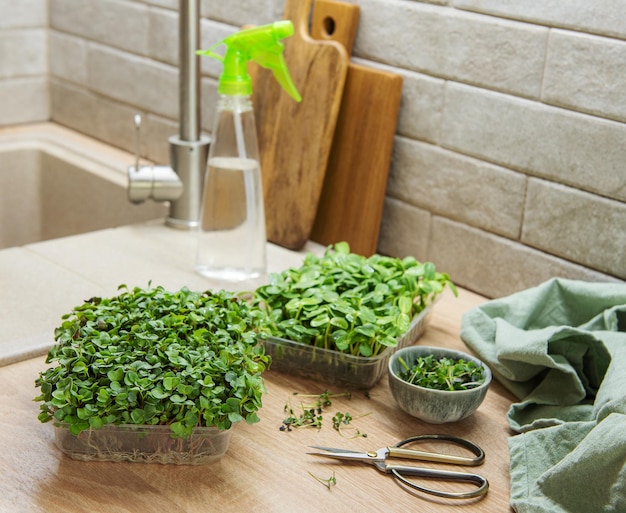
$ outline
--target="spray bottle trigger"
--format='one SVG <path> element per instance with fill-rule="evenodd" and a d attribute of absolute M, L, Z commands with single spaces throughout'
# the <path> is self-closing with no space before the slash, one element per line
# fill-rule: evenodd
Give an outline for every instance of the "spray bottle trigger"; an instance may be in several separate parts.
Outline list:
<path fill-rule="evenodd" d="M 283 89 L 294 99 L 298 102 L 303 101 L 289 73 L 284 56 L 282 54 L 275 54 L 271 56 L 267 56 L 262 66 L 271 70 L 274 76 Z"/>
<path fill-rule="evenodd" d="M 293 23 L 289 20 L 282 20 L 269 25 L 245 29 L 226 38 L 207 50 L 199 50 L 195 53 L 209 56 L 218 60 L 224 64 L 224 69 L 218 83 L 218 93 L 230 96 L 249 96 L 252 91 L 251 79 L 247 69 L 247 63 L 251 60 L 264 67 L 271 70 L 275 78 L 286 92 L 297 101 L 301 101 L 301 97 L 289 74 L 286 62 L 283 55 L 284 46 L 281 41 L 284 37 L 288 37 L 294 33 Z M 216 53 L 214 49 L 223 44 L 227 47 L 224 57 Z"/>

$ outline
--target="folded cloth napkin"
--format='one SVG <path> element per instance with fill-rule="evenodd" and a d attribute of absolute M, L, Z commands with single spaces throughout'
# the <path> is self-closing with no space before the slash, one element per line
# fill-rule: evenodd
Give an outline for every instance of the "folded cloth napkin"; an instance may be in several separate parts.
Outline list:
<path fill-rule="evenodd" d="M 461 339 L 490 366 L 496 379 L 521 401 L 512 405 L 507 415 L 510 427 L 519 434 L 509 438 L 511 482 L 511 506 L 519 513 L 626 513 L 626 283 L 593 283 L 555 278 L 535 287 L 504 298 L 490 301 L 465 313 L 462 320 Z"/>

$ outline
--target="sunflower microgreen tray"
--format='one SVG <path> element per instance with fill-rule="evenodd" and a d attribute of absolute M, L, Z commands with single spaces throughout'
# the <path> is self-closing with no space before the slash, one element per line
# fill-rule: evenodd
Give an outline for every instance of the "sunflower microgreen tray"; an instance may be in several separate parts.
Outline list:
<path fill-rule="evenodd" d="M 320 380 L 329 384 L 368 388 L 374 385 L 384 373 L 389 355 L 397 348 L 413 343 L 422 334 L 430 308 L 447 285 L 456 296 L 457 290 L 447 274 L 438 272 L 432 262 L 421 263 L 411 256 L 403 259 L 378 255 L 367 257 L 351 253 L 348 243 L 339 243 L 327 248 L 323 256 L 306 255 L 302 266 L 270 275 L 269 283 L 258 288 L 253 296 L 254 314 L 257 318 L 262 342 L 273 359 L 272 369 Z"/>

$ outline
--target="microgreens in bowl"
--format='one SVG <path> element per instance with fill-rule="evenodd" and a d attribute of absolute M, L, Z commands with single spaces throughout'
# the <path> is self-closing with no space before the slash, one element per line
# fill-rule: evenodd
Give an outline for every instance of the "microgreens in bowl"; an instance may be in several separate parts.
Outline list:
<path fill-rule="evenodd" d="M 34 384 L 42 391 L 35 401 L 41 401 L 39 420 L 45 422 L 53 420 L 68 426 L 72 434 L 110 424 L 169 425 L 172 435 L 181 438 L 189 436 L 196 425 L 228 429 L 235 423 L 244 420 L 251 424 L 259 420 L 256 413 L 262 404 L 261 397 L 265 390 L 261 374 L 269 365 L 269 358 L 257 341 L 249 304 L 227 291 L 192 292 L 187 287 L 173 293 L 161 287 L 128 289 L 127 285 L 120 285 L 126 291 L 113 298 L 92 298 L 63 316 L 63 322 L 55 331 L 55 343 L 45 362 L 57 364 L 41 373 Z"/>
<path fill-rule="evenodd" d="M 407 413 L 426 422 L 437 424 L 460 421 L 475 412 L 486 396 L 492 377 L 490 368 L 476 357 L 458 350 L 444 347 L 426 346 L 418 344 L 399 349 L 390 357 L 388 365 L 388 380 L 391 393 L 400 408 Z"/>
<path fill-rule="evenodd" d="M 437 358 L 432 355 L 418 357 L 411 367 L 401 357 L 397 358 L 404 369 L 398 376 L 408 383 L 426 388 L 449 391 L 466 390 L 480 386 L 485 380 L 485 374 L 484 367 L 476 364 L 476 362 L 446 357 Z"/>
<path fill-rule="evenodd" d="M 377 254 L 367 257 L 351 253 L 348 243 L 343 242 L 328 247 L 322 257 L 307 254 L 301 267 L 270 274 L 269 283 L 255 290 L 253 301 L 261 332 L 266 336 L 283 338 L 309 345 L 362 357 L 378 356 L 386 347 L 396 347 L 398 338 L 408 330 L 412 319 L 428 306 L 447 285 L 456 296 L 457 291 L 448 274 L 437 272 L 434 263 L 420 263 L 413 256 L 402 259 Z"/>

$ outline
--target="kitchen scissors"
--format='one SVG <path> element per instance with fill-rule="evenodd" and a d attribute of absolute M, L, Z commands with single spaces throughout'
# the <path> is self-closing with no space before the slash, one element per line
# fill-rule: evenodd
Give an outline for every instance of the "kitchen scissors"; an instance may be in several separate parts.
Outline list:
<path fill-rule="evenodd" d="M 483 496 L 487 493 L 489 485 L 487 480 L 482 476 L 471 473 L 441 470 L 422 467 L 401 465 L 392 465 L 385 462 L 389 458 L 397 458 L 469 466 L 476 466 L 483 463 L 485 456 L 484 452 L 479 446 L 465 439 L 447 435 L 418 435 L 403 440 L 392 446 L 384 447 L 375 451 L 359 452 L 327 447 L 311 446 L 323 452 L 312 452 L 308 454 L 344 460 L 371 464 L 382 473 L 391 474 L 404 485 L 422 492 L 442 497 L 457 499 L 463 499 Z M 413 443 L 425 442 L 438 441 L 463 447 L 473 453 L 475 457 L 458 456 L 403 448 L 403 446 Z M 414 476 L 438 480 L 471 482 L 476 485 L 476 489 L 462 492 L 451 492 L 434 489 L 419 485 L 410 480 L 405 476 Z"/>

